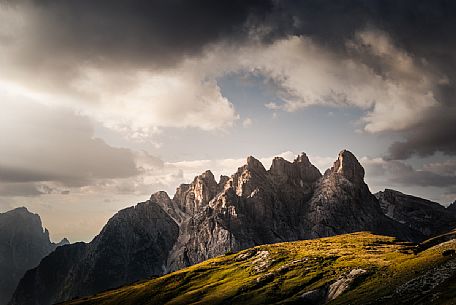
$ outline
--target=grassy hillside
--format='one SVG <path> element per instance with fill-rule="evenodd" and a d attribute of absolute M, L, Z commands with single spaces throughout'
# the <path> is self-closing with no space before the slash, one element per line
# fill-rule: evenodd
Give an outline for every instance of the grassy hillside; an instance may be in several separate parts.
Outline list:
<path fill-rule="evenodd" d="M 325 304 L 456 304 L 456 257 L 441 255 L 445 250 L 456 249 L 456 240 L 450 240 L 414 254 L 414 245 L 397 241 L 393 238 L 373 235 L 369 233 L 355 233 L 327 238 L 260 246 L 233 254 L 218 257 L 188 268 L 157 278 L 106 292 L 90 297 L 72 301 L 66 304 L 154 304 Z"/>

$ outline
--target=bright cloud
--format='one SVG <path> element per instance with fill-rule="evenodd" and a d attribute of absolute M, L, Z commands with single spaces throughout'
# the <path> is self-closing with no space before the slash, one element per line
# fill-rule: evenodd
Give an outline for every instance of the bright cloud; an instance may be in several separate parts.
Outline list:
<path fill-rule="evenodd" d="M 245 48 L 240 51 L 245 70 L 261 74 L 274 80 L 282 91 L 278 93 L 284 103 L 267 103 L 266 107 L 276 111 L 280 109 L 290 112 L 298 111 L 306 107 L 317 105 L 326 105 L 343 107 L 352 106 L 368 111 L 362 119 L 366 131 L 375 132 L 406 129 L 418 122 L 419 118 L 437 104 L 432 90 L 442 80 L 426 70 L 408 54 L 396 47 L 386 34 L 379 32 L 363 31 L 358 34 L 355 40 L 347 42 L 347 48 L 353 53 L 357 53 L 355 57 L 337 55 L 319 46 L 310 39 L 305 37 L 292 36 L 286 39 L 279 40 L 268 46 L 261 49 Z M 368 62 L 373 56 L 383 64 L 383 71 L 375 71 Z M 382 41 L 379 45 L 373 44 L 377 40 Z"/>
<path fill-rule="evenodd" d="M 88 115 L 92 115 L 99 121 L 104 123 L 108 127 L 122 131 L 126 131 L 134 137 L 147 136 L 162 127 L 174 127 L 179 128 L 192 127 L 207 130 L 219 129 L 231 126 L 238 117 L 233 106 L 226 98 L 221 95 L 220 88 L 214 80 L 207 80 L 183 68 L 158 72 L 130 71 L 127 79 L 122 72 L 104 72 L 99 70 L 87 69 L 83 74 L 85 78 L 74 80 L 74 88 L 90 96 L 94 96 L 96 102 L 89 105 L 84 105 L 80 110 Z"/>
<path fill-rule="evenodd" d="M 407 129 L 416 124 L 422 116 L 438 103 L 432 90 L 444 80 L 444 76 L 434 75 L 424 61 L 409 54 L 395 45 L 386 33 L 374 30 L 365 30 L 357 33 L 353 39 L 346 41 L 347 56 L 325 48 L 306 36 L 290 36 L 279 39 L 270 44 L 261 44 L 254 39 L 249 44 L 230 46 L 221 42 L 209 45 L 200 56 L 186 58 L 172 67 L 138 69 L 134 67 L 107 67 L 86 62 L 80 64 L 64 77 L 65 82 L 57 89 L 48 84 L 57 82 L 54 75 L 48 82 L 28 76 L 33 65 L 27 67 L 15 65 L 13 74 L 10 62 L 2 62 L 6 68 L 0 74 L 0 82 L 9 82 L 11 87 L 23 88 L 32 94 L 45 97 L 46 103 L 60 105 L 64 102 L 76 110 L 129 137 L 140 139 L 146 138 L 167 127 L 178 128 L 198 128 L 204 130 L 220 130 L 231 126 L 240 117 L 230 100 L 222 95 L 216 79 L 228 73 L 242 73 L 260 75 L 273 81 L 278 87 L 277 95 L 283 102 L 266 104 L 269 109 L 292 112 L 316 105 L 326 105 L 342 107 L 351 106 L 363 109 L 366 113 L 361 119 L 367 132 L 376 132 Z M 0 46 L 0 53 L 11 59 L 16 57 L 15 50 L 21 46 L 17 43 Z M 245 127 L 250 126 L 253 119 L 247 118 L 241 123 Z M 11 28 L 3 27 L 2 31 L 7 36 Z M 13 14 L 8 14 L 9 19 L 21 19 Z M 63 73 L 53 68 L 54 74 Z M 44 74 L 43 80 L 51 76 Z"/>

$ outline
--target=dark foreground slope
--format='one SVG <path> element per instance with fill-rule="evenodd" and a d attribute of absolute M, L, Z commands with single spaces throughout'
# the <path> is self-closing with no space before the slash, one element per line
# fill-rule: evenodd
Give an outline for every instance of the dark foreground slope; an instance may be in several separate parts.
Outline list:
<path fill-rule="evenodd" d="M 363 304 L 456 304 L 456 256 L 444 255 L 451 249 L 456 249 L 456 239 L 438 244 L 414 255 L 415 246 L 409 243 L 398 242 L 394 238 L 363 233 L 355 233 L 327 238 L 260 246 L 229 255 L 221 256 L 162 277 L 113 290 L 92 297 L 65 303 L 69 305 L 81 305 L 102 304 L 106 305 L 171 304 Z"/>
<path fill-rule="evenodd" d="M 51 252 L 59 245 L 69 243 L 65 238 L 61 243 L 57 244 L 52 243 L 49 238 L 49 232 L 42 227 L 42 223 L 39 215 L 31 213 L 25 208 L 18 208 L 13 210 L 0 214 L 0 305 L 6 304 L 11 297 L 19 281 L 28 269 L 35 267 L 39 264 L 40 260 Z"/>
<path fill-rule="evenodd" d="M 222 176 L 217 183 L 209 170 L 196 177 L 192 183 L 180 185 L 172 199 L 164 191 L 153 194 L 148 202 L 119 212 L 108 223 L 100 234 L 89 244 L 76 245 L 56 252 L 44 260 L 36 269 L 29 271 L 19 284 L 10 305 L 48 305 L 58 301 L 68 300 L 76 296 L 84 296 L 153 276 L 158 276 L 187 267 L 227 252 L 247 249 L 258 245 L 317 238 L 362 231 L 397 237 L 403 240 L 416 241 L 423 238 L 423 234 L 384 215 L 377 199 L 371 193 L 364 180 L 364 169 L 353 154 L 344 150 L 338 156 L 333 166 L 322 175 L 303 153 L 292 162 L 276 157 L 268 171 L 259 160 L 252 157 L 230 177 Z M 63 269 L 52 268 L 53 264 L 63 264 Z"/>

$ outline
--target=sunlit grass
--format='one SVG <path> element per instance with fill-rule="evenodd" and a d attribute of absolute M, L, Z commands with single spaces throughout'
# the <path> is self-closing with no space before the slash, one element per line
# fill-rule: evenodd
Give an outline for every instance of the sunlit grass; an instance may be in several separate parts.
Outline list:
<path fill-rule="evenodd" d="M 379 236 L 363 232 L 320 239 L 266 245 L 255 247 L 257 255 L 261 251 L 268 251 L 267 259 L 259 260 L 256 254 L 244 260 L 235 259 L 250 250 L 218 257 L 188 268 L 158 278 L 113 290 L 92 297 L 74 301 L 68 304 L 231 304 L 266 304 L 295 301 L 303 293 L 326 285 L 354 269 L 359 268 L 367 271 L 366 278 L 356 286 L 333 301 L 329 304 L 362 304 L 392 293 L 395 287 L 434 266 L 442 263 L 449 259 L 441 255 L 444 248 L 455 248 L 456 242 L 449 242 L 444 245 L 434 247 L 415 255 L 412 250 L 413 245 L 397 241 L 391 237 Z M 264 269 L 257 270 L 262 262 L 266 262 Z"/>

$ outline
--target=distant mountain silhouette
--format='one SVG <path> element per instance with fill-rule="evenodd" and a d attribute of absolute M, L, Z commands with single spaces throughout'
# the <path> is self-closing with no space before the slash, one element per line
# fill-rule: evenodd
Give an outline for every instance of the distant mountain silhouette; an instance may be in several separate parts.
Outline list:
<path fill-rule="evenodd" d="M 40 217 L 36 214 L 30 213 L 26 208 L 22 207 L 4 213 L 0 213 L 0 304 L 7 304 L 20 280 L 27 270 L 35 267 L 40 263 L 41 259 L 50 253 L 59 245 L 68 244 L 68 240 L 64 239 L 58 244 L 51 243 L 47 229 L 43 229 Z"/>
<path fill-rule="evenodd" d="M 389 217 L 408 226 L 413 229 L 419 231 L 426 236 L 429 237 L 444 233 L 452 228 L 456 228 L 456 209 L 451 207 L 446 208 L 439 204 L 431 201 L 389 189 L 384 190 L 375 194 L 379 201 L 384 213 Z"/>

